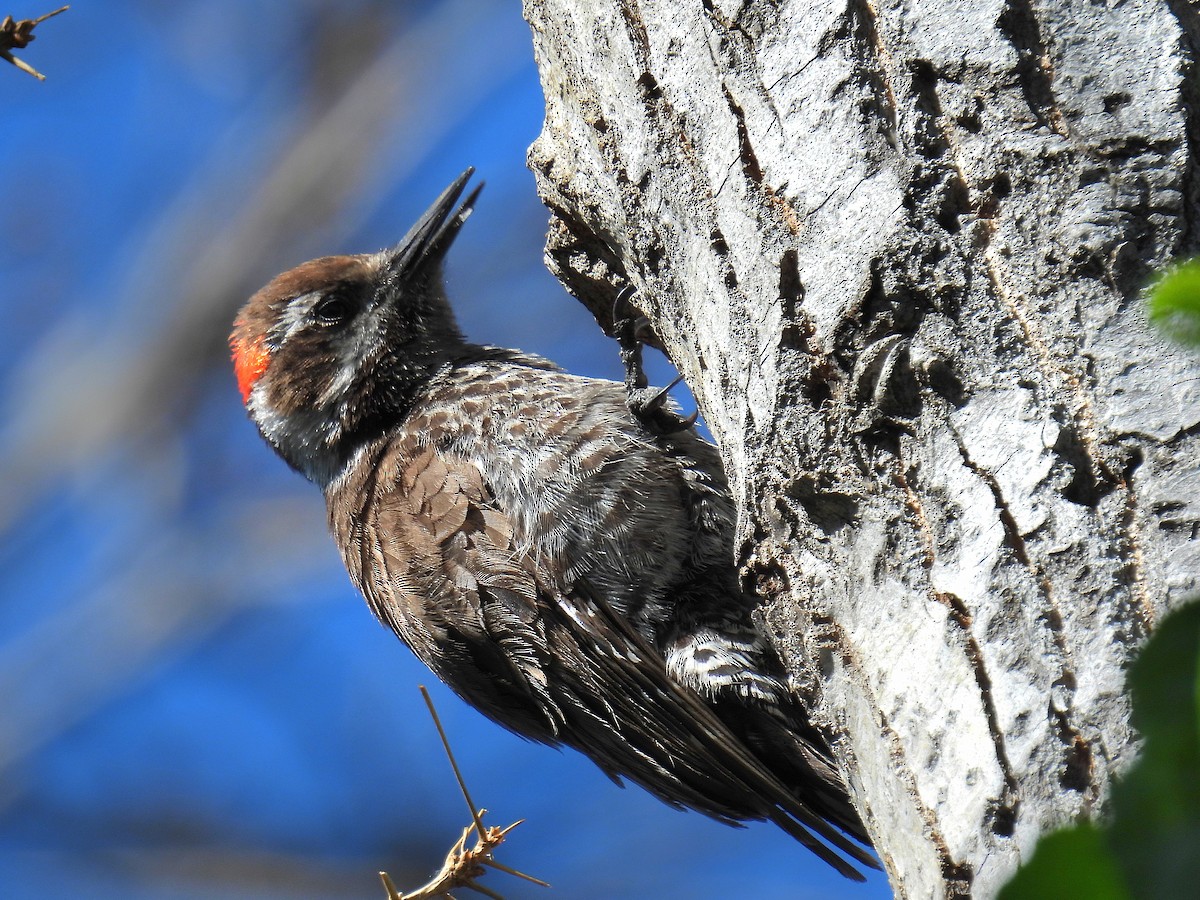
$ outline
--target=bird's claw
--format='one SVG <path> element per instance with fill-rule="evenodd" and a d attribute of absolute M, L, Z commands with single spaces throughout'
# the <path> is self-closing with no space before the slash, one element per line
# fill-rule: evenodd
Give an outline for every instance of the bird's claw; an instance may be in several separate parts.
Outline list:
<path fill-rule="evenodd" d="M 642 351 L 646 339 L 653 334 L 648 318 L 642 315 L 619 315 L 634 310 L 627 302 L 635 292 L 631 285 L 626 285 L 615 297 L 613 312 L 613 334 L 620 347 L 620 353 L 625 372 L 626 402 L 632 413 L 652 432 L 664 436 L 687 430 L 696 423 L 698 412 L 685 417 L 666 406 L 669 392 L 683 380 L 683 375 L 678 376 L 664 388 L 650 388 L 644 371 Z"/>
<path fill-rule="evenodd" d="M 686 417 L 665 405 L 670 391 L 684 379 L 678 375 L 670 384 L 662 388 L 640 388 L 627 392 L 627 404 L 636 417 L 655 433 L 664 436 L 687 430 L 694 425 L 698 417 L 698 410 Z"/>

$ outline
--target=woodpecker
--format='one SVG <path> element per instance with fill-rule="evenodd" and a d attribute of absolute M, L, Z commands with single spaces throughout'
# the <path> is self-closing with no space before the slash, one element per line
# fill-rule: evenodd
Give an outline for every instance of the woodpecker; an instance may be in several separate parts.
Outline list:
<path fill-rule="evenodd" d="M 542 357 L 467 342 L 455 321 L 443 284 L 443 259 L 479 195 L 480 184 L 459 204 L 473 169 L 451 183 L 394 249 L 371 254 L 316 258 L 276 277 L 249 300 L 236 319 L 230 343 L 238 383 L 250 416 L 276 453 L 324 491 L 330 528 L 351 578 L 377 617 L 457 694 L 496 722 L 525 738 L 586 753 L 613 781 L 632 780 L 676 808 L 692 808 L 728 824 L 772 820 L 845 876 L 863 880 L 850 860 L 877 869 L 865 833 L 825 740 L 788 686 L 782 664 L 751 622 L 752 599 L 739 589 L 733 561 L 734 510 L 718 454 L 685 420 L 675 428 L 655 427 L 643 401 L 632 413 L 623 384 L 571 375 Z"/>

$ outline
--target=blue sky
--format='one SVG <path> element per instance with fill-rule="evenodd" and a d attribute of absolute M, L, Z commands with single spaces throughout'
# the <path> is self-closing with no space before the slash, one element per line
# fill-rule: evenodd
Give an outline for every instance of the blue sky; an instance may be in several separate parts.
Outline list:
<path fill-rule="evenodd" d="M 542 102 L 528 29 L 514 3 L 461 0 L 428 3 L 192 0 L 82 3 L 43 26 L 23 57 L 48 76 L 44 83 L 1 66 L 3 204 L 0 210 L 3 327 L 0 338 L 0 706 L 0 894 L 7 898 L 382 897 L 374 872 L 385 867 L 409 889 L 429 875 L 468 818 L 416 686 L 430 685 L 474 795 L 495 824 L 526 818 L 499 857 L 555 884 L 553 894 L 494 874 L 490 886 L 513 897 L 888 897 L 881 876 L 862 888 L 845 882 L 768 824 L 736 830 L 666 807 L 636 788 L 619 791 L 584 757 L 528 744 L 500 729 L 447 693 L 372 616 L 348 582 L 325 531 L 321 497 L 263 446 L 241 408 L 223 345 L 236 307 L 274 272 L 315 255 L 391 245 L 447 181 L 471 164 L 488 185 L 448 263 L 449 292 L 472 339 L 539 352 L 584 375 L 618 377 L 617 350 L 541 263 L 546 220 L 523 156 L 541 126 Z M 662 384 L 671 368 L 659 361 L 651 376 Z M 50 6 L 3 9 L 22 18 Z"/>

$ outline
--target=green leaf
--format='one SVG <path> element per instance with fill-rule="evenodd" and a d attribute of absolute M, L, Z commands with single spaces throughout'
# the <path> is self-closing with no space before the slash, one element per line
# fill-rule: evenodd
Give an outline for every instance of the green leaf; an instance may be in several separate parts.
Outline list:
<path fill-rule="evenodd" d="M 1179 342 L 1194 347 L 1200 347 L 1200 259 L 1195 259 L 1176 266 L 1166 272 L 1150 289 L 1149 320 L 1167 335 Z"/>
<path fill-rule="evenodd" d="M 1000 893 L 1001 900 L 1086 900 L 1142 900 L 1170 900 L 1200 896 L 1200 602 L 1194 600 L 1164 617 L 1130 669 L 1129 684 L 1133 701 L 1132 723 L 1145 739 L 1138 761 L 1112 786 L 1111 823 L 1102 828 L 1088 821 L 1041 838 L 1033 856 Z"/>
<path fill-rule="evenodd" d="M 1173 752 L 1187 754 L 1181 761 L 1196 761 L 1190 754 L 1199 753 L 1197 725 L 1198 703 L 1197 690 L 1200 662 L 1200 597 L 1186 603 L 1164 617 L 1132 665 L 1129 678 L 1133 702 L 1132 723 L 1145 739 L 1147 755 L 1169 749 Z"/>
<path fill-rule="evenodd" d="M 1131 895 L 1126 888 L 1116 862 L 1100 830 L 1094 824 L 1086 822 L 1071 828 L 1046 835 L 1037 844 L 1034 855 L 1000 891 L 998 900 L 1130 900 Z"/>
<path fill-rule="evenodd" d="M 1140 759 L 1113 787 L 1113 819 L 1109 832 L 1110 842 L 1129 884 L 1137 886 L 1139 896 L 1162 897 L 1190 896 L 1189 891 L 1200 890 L 1200 693 L 1200 604 L 1192 602 L 1164 618 L 1132 667 L 1129 679 L 1133 695 L 1133 724 L 1145 739 Z"/>

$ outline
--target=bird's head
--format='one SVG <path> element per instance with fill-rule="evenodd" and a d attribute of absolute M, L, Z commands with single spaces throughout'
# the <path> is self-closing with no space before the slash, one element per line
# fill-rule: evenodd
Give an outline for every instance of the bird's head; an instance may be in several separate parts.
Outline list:
<path fill-rule="evenodd" d="M 289 464 L 323 487 L 342 469 L 354 450 L 400 419 L 429 378 L 466 347 L 443 290 L 441 266 L 445 254 L 471 210 L 482 184 L 459 205 L 458 200 L 473 170 L 469 169 L 456 179 L 394 248 L 380 253 L 316 258 L 276 277 L 247 301 L 236 319 L 230 342 L 237 381 L 249 414 L 265 438 Z"/>

